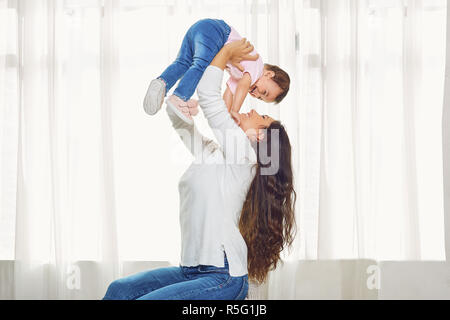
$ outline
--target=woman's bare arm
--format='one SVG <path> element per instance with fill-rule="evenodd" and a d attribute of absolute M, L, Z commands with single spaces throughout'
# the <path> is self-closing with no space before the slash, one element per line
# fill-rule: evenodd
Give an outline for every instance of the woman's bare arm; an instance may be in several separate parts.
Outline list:
<path fill-rule="evenodd" d="M 223 96 L 223 100 L 224 100 L 227 107 L 228 111 L 230 111 L 232 106 L 233 100 L 233 95 L 229 87 L 227 86 Z"/>

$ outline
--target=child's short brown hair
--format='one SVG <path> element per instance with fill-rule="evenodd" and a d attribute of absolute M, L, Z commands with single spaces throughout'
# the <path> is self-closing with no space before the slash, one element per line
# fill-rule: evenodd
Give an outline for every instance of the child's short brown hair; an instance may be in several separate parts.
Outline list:
<path fill-rule="evenodd" d="M 265 68 L 270 71 L 273 71 L 275 75 L 272 79 L 281 88 L 282 92 L 282 93 L 277 96 L 274 103 L 278 104 L 284 99 L 288 92 L 290 87 L 290 78 L 288 74 L 283 70 L 277 66 L 268 64 L 264 64 Z"/>

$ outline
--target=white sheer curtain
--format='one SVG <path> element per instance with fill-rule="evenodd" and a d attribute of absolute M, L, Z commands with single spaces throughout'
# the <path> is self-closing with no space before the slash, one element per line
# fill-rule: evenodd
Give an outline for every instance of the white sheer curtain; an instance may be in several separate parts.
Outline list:
<path fill-rule="evenodd" d="M 299 118 L 302 141 L 305 148 L 303 165 L 312 166 L 303 171 L 308 175 L 300 179 L 300 184 L 307 183 L 299 194 L 303 195 L 301 222 L 305 259 L 366 258 L 381 260 L 445 260 L 444 249 L 441 128 L 445 49 L 445 26 L 446 20 L 445 1 L 305 1 L 296 4 L 299 11 L 301 66 L 298 72 L 303 90 L 299 95 L 302 114 Z M 317 173 L 314 180 L 311 171 Z"/>
<path fill-rule="evenodd" d="M 270 298 L 302 298 L 295 288 L 307 273 L 299 274 L 299 270 L 345 270 L 343 281 L 349 290 L 357 290 L 366 282 L 363 276 L 351 277 L 359 270 L 364 275 L 368 260 L 445 260 L 443 219 L 442 142 L 441 127 L 445 56 L 446 0 L 304 0 L 203 1 L 159 0 L 0 0 L 0 261 L 0 298 L 100 298 L 113 278 L 157 265 L 178 264 L 180 247 L 179 238 L 177 182 L 191 160 L 174 134 L 164 113 L 149 118 L 142 110 L 142 100 L 149 81 L 174 59 L 187 28 L 198 19 L 208 17 L 224 19 L 253 42 L 265 61 L 279 65 L 289 72 L 292 82 L 291 91 L 280 107 L 272 107 L 250 98 L 246 101 L 243 111 L 253 108 L 278 118 L 287 126 L 294 152 L 295 176 L 299 196 L 297 215 L 299 230 L 293 250 L 284 254 L 285 265 L 272 272 L 267 288 Z M 307 261 L 317 259 L 354 259 L 357 264 L 322 265 L 319 269 Z M 201 115 L 197 121 L 203 132 L 210 133 Z"/>
<path fill-rule="evenodd" d="M 2 166 L 2 221 L 9 216 L 15 218 L 15 227 L 11 228 L 2 225 L 2 236 L 9 234 L 15 239 L 12 246 L 1 253 L 14 260 L 12 292 L 17 299 L 84 298 L 78 294 L 83 284 L 85 297 L 101 297 L 107 283 L 119 275 L 113 166 L 112 121 L 111 112 L 116 101 L 117 83 L 115 25 L 116 4 L 112 1 L 99 2 L 85 1 L 90 6 L 78 7 L 82 2 L 44 1 L 20 1 L 1 1 L 2 23 L 2 65 Z M 90 261 L 91 265 L 79 265 L 83 261 Z"/>
<path fill-rule="evenodd" d="M 450 263 L 450 5 L 447 8 L 447 23 L 446 46 L 446 57 L 445 80 L 445 89 L 443 111 L 442 131 L 443 135 L 443 156 L 444 162 L 443 166 L 444 170 L 444 200 L 445 220 L 446 234 L 445 232 L 446 246 L 446 257 L 448 262 Z"/>
<path fill-rule="evenodd" d="M 442 158 L 442 133 L 441 128 L 445 54 L 446 1 L 344 1 L 324 1 L 296 1 L 296 20 L 300 38 L 297 70 L 299 93 L 293 96 L 298 99 L 300 115 L 297 119 L 300 132 L 297 146 L 300 151 L 299 175 L 300 205 L 300 233 L 297 255 L 287 257 L 290 262 L 273 273 L 268 289 L 269 298 L 294 298 L 310 296 L 368 298 L 373 296 L 366 284 L 368 267 L 384 261 L 445 260 L 443 211 Z M 337 293 L 325 294 L 316 288 L 327 281 L 336 285 L 327 288 Z M 335 260 L 335 262 L 312 263 L 294 262 L 296 258 L 306 259 Z M 316 280 L 318 286 L 305 279 L 305 274 Z M 281 107 L 281 119 L 287 110 Z M 336 259 L 354 261 L 347 264 Z"/>

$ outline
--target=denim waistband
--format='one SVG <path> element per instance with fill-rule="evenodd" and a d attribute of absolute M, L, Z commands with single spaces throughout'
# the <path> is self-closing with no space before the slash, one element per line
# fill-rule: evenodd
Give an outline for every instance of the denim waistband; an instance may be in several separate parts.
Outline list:
<path fill-rule="evenodd" d="M 180 264 L 180 266 L 184 272 L 189 273 L 215 273 L 213 272 L 220 273 L 229 273 L 229 266 L 227 258 L 225 251 L 224 252 L 224 267 L 219 267 L 211 265 L 199 265 L 191 267 L 181 266 Z"/>

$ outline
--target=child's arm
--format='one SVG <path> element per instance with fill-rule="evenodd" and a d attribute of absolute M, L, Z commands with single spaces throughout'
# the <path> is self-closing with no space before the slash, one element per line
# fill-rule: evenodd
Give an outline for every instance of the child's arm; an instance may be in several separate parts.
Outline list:
<path fill-rule="evenodd" d="M 224 100 L 228 110 L 230 112 L 232 107 L 233 99 L 233 95 L 230 89 L 227 84 L 223 97 L 223 101 Z"/>
<path fill-rule="evenodd" d="M 251 78 L 249 74 L 250 73 L 244 73 L 243 77 L 239 80 L 235 93 L 232 104 L 230 112 L 233 117 L 236 121 L 240 118 L 236 115 L 238 114 L 245 99 L 248 93 L 249 89 L 251 85 Z"/>

